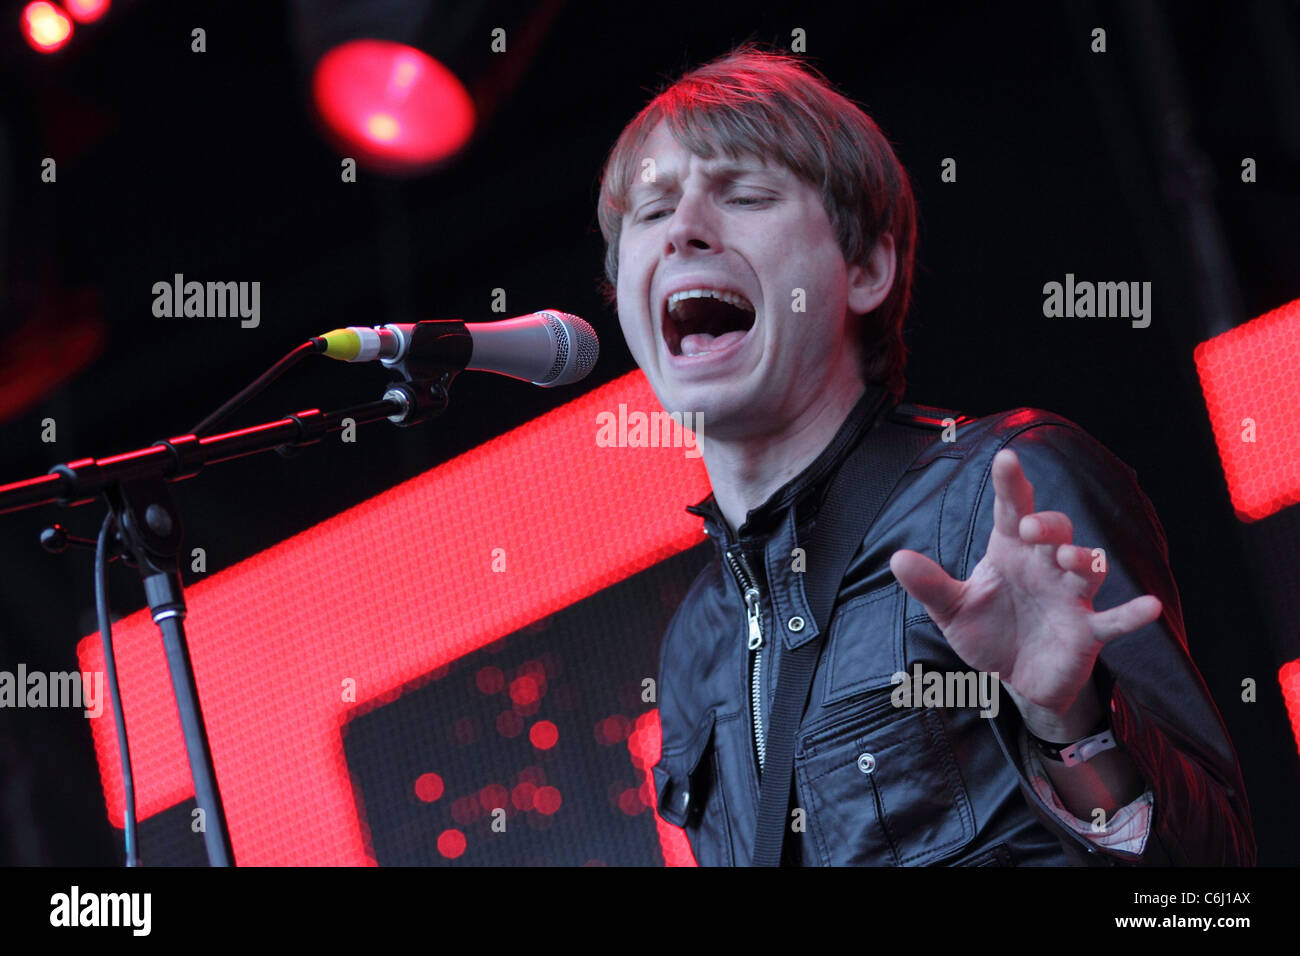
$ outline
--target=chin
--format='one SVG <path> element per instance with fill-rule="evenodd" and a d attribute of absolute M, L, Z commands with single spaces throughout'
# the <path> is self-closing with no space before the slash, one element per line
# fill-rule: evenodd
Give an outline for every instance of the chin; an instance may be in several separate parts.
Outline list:
<path fill-rule="evenodd" d="M 736 388 L 725 385 L 702 382 L 667 388 L 660 399 L 667 411 L 689 412 L 702 415 L 707 427 L 720 434 L 734 424 L 742 424 L 753 417 L 753 401 Z M 672 404 L 665 403 L 662 399 L 668 399 Z"/>

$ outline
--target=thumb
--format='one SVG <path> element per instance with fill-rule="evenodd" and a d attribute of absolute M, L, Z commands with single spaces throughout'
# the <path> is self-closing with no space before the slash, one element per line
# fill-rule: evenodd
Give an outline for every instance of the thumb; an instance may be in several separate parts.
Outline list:
<path fill-rule="evenodd" d="M 963 583 L 952 578 L 938 563 L 915 551 L 903 549 L 895 552 L 890 559 L 890 567 L 896 579 L 911 596 L 924 605 L 928 615 L 941 627 L 945 627 L 951 619 L 961 595 Z"/>

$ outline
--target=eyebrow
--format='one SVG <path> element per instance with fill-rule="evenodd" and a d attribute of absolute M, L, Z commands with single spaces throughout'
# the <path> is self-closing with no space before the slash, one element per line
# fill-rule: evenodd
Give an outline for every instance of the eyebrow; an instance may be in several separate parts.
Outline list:
<path fill-rule="evenodd" d="M 703 170 L 707 179 L 714 181 L 734 179 L 746 174 L 774 172 L 768 167 L 754 162 L 731 161 L 714 165 L 706 165 Z M 641 181 L 636 173 L 628 192 L 629 205 L 642 194 L 661 194 L 679 187 L 680 179 L 675 171 L 657 174 L 655 181 L 649 183 Z"/>

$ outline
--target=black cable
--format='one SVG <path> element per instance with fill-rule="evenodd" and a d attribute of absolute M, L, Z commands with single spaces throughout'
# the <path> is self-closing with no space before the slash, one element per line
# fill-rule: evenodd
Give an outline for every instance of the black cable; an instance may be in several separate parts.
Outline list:
<path fill-rule="evenodd" d="M 124 716 L 114 657 L 111 630 L 111 619 L 108 599 L 106 550 L 109 533 L 114 524 L 114 515 L 110 509 L 101 526 L 96 545 L 95 566 L 95 588 L 96 610 L 103 649 L 108 687 L 112 698 L 124 788 L 124 820 L 126 867 L 139 867 L 137 843 L 134 786 Z"/>
<path fill-rule="evenodd" d="M 124 827 L 126 867 L 139 867 L 135 798 L 129 747 L 112 643 L 111 620 L 108 599 L 106 551 L 108 538 L 115 521 L 111 509 L 103 521 L 97 540 L 94 571 L 96 611 L 104 654 L 107 683 L 112 697 L 123 783 L 124 803 Z M 285 372 L 311 352 L 324 352 L 325 340 L 316 336 L 299 345 L 191 430 L 195 436 L 213 427 L 263 390 Z"/>
<path fill-rule="evenodd" d="M 190 433 L 199 436 L 209 430 L 263 390 L 277 378 L 311 352 L 324 352 L 326 345 L 322 337 L 314 337 L 298 346 L 279 360 L 265 372 L 192 429 Z"/>

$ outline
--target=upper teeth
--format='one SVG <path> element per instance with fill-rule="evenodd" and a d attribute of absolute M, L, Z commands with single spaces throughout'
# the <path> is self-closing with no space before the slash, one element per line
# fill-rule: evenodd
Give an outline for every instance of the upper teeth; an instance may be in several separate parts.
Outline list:
<path fill-rule="evenodd" d="M 666 309 L 671 312 L 680 301 L 687 298 L 712 297 L 720 300 L 749 312 L 755 311 L 753 306 L 743 297 L 738 294 L 726 291 L 706 288 L 697 288 L 676 292 L 669 296 Z"/>

